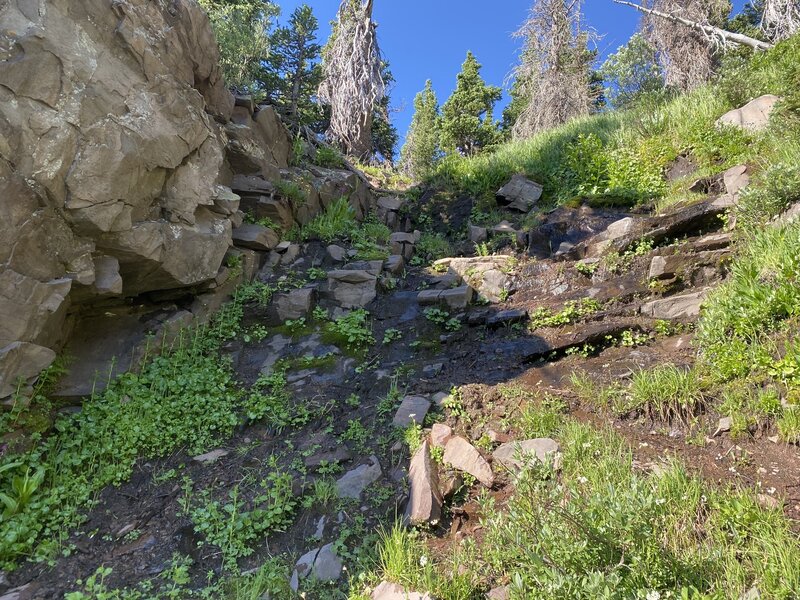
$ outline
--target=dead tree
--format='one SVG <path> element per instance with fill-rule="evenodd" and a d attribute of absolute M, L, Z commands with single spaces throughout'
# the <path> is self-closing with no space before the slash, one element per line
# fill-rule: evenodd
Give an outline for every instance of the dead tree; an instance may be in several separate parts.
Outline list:
<path fill-rule="evenodd" d="M 800 1 L 796 0 L 765 0 L 763 16 L 761 28 L 770 40 L 777 42 L 784 40 L 799 32 L 800 32 Z"/>
<path fill-rule="evenodd" d="M 727 43 L 747 46 L 757 50 L 767 50 L 771 48 L 772 44 L 741 34 L 728 31 L 710 24 L 701 20 L 694 20 L 681 16 L 677 11 L 665 12 L 646 7 L 626 0 L 613 0 L 615 3 L 632 7 L 646 14 L 681 24 L 703 34 L 707 39 L 716 40 L 716 44 Z M 789 0 L 766 0 L 776 2 L 786 2 Z"/>
<path fill-rule="evenodd" d="M 377 41 L 376 25 L 372 19 L 373 9 L 373 0 L 343 0 L 338 11 L 338 17 L 330 40 L 323 53 L 323 80 L 318 91 L 319 102 L 330 106 L 331 114 L 328 136 L 350 156 L 363 160 L 367 159 L 372 149 L 372 121 L 375 107 L 386 95 L 386 87 L 381 74 L 382 61 Z"/>
<path fill-rule="evenodd" d="M 519 116 L 513 126 L 512 134 L 515 139 L 527 138 L 538 132 L 563 124 L 573 118 L 589 114 L 594 100 L 590 87 L 590 65 L 595 55 L 586 46 L 594 34 L 582 29 L 582 0 L 536 0 L 526 21 L 514 35 L 525 39 L 520 65 L 512 73 L 516 79 L 516 90 L 524 104 Z"/>

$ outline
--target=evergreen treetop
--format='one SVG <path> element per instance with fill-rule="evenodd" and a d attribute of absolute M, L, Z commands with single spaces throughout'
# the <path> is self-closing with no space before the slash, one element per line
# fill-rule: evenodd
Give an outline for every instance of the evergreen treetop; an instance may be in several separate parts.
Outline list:
<path fill-rule="evenodd" d="M 457 150 L 465 155 L 476 155 L 481 149 L 498 142 L 497 125 L 492 116 L 494 105 L 503 96 L 500 87 L 487 85 L 480 75 L 481 67 L 472 52 L 468 52 L 461 71 L 458 75 L 456 89 L 442 107 L 442 141 L 445 148 Z"/>

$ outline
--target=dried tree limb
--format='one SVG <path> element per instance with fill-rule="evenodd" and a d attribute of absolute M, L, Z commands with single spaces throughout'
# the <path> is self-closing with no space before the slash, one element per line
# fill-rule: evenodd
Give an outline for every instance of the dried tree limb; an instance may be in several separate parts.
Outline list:
<path fill-rule="evenodd" d="M 615 3 L 628 6 L 647 14 L 670 20 L 671 21 L 682 24 L 701 32 L 707 36 L 718 38 L 730 43 L 747 46 L 757 50 L 769 50 L 774 45 L 745 35 L 732 32 L 710 25 L 690 20 L 674 14 L 670 14 L 647 8 L 638 4 L 624 0 L 613 0 Z"/>
<path fill-rule="evenodd" d="M 766 0 L 764 6 L 763 19 L 761 25 L 762 31 L 772 40 L 776 42 L 784 40 L 800 32 L 800 2 L 797 0 Z"/>
<path fill-rule="evenodd" d="M 519 65 L 513 71 L 520 94 L 525 100 L 525 104 L 512 129 L 513 139 L 525 139 L 539 132 L 565 123 L 573 118 L 589 114 L 594 98 L 589 86 L 589 69 L 593 56 L 586 46 L 597 38 L 594 32 L 582 27 L 582 0 L 537 0 L 533 5 L 525 22 L 513 36 L 525 39 Z"/>
<path fill-rule="evenodd" d="M 373 0 L 342 0 L 332 39 L 324 53 L 323 67 L 324 77 L 318 91 L 318 98 L 321 103 L 329 104 L 331 108 L 331 118 L 328 136 L 342 146 L 347 154 L 363 160 L 368 157 L 372 149 L 371 129 L 374 108 L 386 95 L 386 86 L 382 76 L 382 60 L 377 41 L 376 25 L 372 19 Z"/>

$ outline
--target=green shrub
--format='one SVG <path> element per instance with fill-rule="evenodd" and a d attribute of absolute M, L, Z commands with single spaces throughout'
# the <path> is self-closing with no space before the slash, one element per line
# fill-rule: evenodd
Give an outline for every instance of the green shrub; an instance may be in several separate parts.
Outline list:
<path fill-rule="evenodd" d="M 280 196 L 289 200 L 295 206 L 300 206 L 305 204 L 308 200 L 307 193 L 295 182 L 282 180 L 275 183 L 275 187 Z"/>
<path fill-rule="evenodd" d="M 415 256 L 412 258 L 411 265 L 418 265 L 429 264 L 437 260 L 448 257 L 452 255 L 452 248 L 449 241 L 442 234 L 425 232 L 421 236 L 419 241 L 415 246 Z"/>
<path fill-rule="evenodd" d="M 800 201 L 800 143 L 796 142 L 784 145 L 780 151 L 782 155 L 780 161 L 768 165 L 756 175 L 751 185 L 743 191 L 739 202 L 736 207 L 737 225 L 747 230 L 754 230 L 763 226 L 771 219 L 785 210 L 792 204 Z"/>
<path fill-rule="evenodd" d="M 705 304 L 705 309 L 698 325 L 698 339 L 705 359 L 722 379 L 746 375 L 758 364 L 764 362 L 763 354 L 770 352 L 763 344 L 766 335 L 778 329 L 785 320 L 800 315 L 800 286 L 797 281 L 800 270 L 800 222 L 762 229 L 753 234 L 742 252 L 733 263 L 729 279 L 710 295 Z"/>
<path fill-rule="evenodd" d="M 348 239 L 349 235 L 357 226 L 355 212 L 349 202 L 348 198 L 343 196 L 330 204 L 323 213 L 318 215 L 302 229 L 302 239 L 312 239 L 316 238 L 328 243 L 336 239 Z"/>
<path fill-rule="evenodd" d="M 325 145 L 317 147 L 314 157 L 314 163 L 322 168 L 336 169 L 344 167 L 344 159 L 341 154 L 334 147 Z"/>

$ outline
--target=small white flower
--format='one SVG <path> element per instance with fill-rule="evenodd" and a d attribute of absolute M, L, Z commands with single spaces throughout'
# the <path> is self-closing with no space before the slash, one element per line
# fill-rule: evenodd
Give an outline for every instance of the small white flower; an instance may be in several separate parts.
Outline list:
<path fill-rule="evenodd" d="M 659 507 L 660 506 L 666 503 L 666 499 L 661 498 L 657 498 L 659 499 L 656 499 L 656 503 Z"/>
<path fill-rule="evenodd" d="M 428 564 L 428 558 L 426 555 L 422 555 L 420 558 L 420 564 L 423 568 L 424 567 Z"/>
<path fill-rule="evenodd" d="M 652 591 L 647 593 L 646 600 L 660 600 L 661 598 L 661 594 L 657 591 Z"/>
<path fill-rule="evenodd" d="M 578 479 L 579 483 L 584 484 L 586 484 L 588 481 L 587 477 L 581 476 Z"/>

